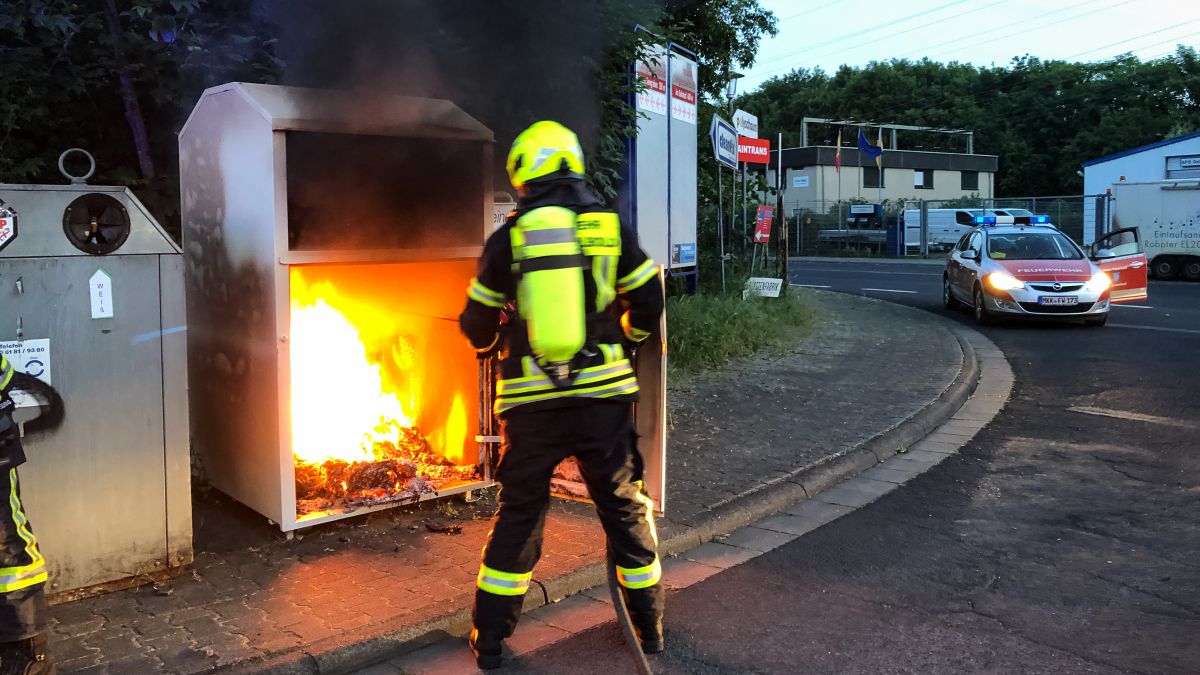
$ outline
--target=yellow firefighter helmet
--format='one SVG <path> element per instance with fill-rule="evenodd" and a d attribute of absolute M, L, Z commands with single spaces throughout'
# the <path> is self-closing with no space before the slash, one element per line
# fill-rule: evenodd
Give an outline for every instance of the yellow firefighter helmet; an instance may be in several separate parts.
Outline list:
<path fill-rule="evenodd" d="M 506 166 L 510 181 L 515 188 L 521 188 L 527 183 L 552 177 L 584 178 L 585 169 L 583 154 L 577 136 L 565 126 L 553 121 L 538 121 L 516 137 L 508 155 Z"/>

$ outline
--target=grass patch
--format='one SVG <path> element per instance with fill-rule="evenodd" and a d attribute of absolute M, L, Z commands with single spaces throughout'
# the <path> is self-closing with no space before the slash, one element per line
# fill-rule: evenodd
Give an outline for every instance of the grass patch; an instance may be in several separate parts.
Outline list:
<path fill-rule="evenodd" d="M 809 329 L 814 318 L 814 312 L 805 305 L 797 293 L 793 291 L 783 298 L 751 298 L 743 300 L 739 294 L 700 295 L 673 297 L 667 300 L 669 376 L 674 381 L 705 371 L 722 367 L 732 359 L 751 356 L 764 350 L 777 354 L 782 353 Z"/>

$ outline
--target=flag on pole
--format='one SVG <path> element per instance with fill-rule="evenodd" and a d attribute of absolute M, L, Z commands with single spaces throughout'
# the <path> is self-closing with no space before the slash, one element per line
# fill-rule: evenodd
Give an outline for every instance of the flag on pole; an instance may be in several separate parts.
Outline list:
<path fill-rule="evenodd" d="M 868 158 L 876 160 L 877 165 L 881 164 L 880 160 L 883 150 L 881 146 L 871 145 L 867 139 L 861 128 L 858 131 L 858 148 L 861 153 L 865 154 Z"/>
<path fill-rule="evenodd" d="M 842 136 L 841 129 L 839 129 L 837 139 L 837 148 L 835 154 L 835 171 L 840 174 L 841 160 L 841 156 Z"/>
<path fill-rule="evenodd" d="M 877 168 L 881 170 L 881 162 L 883 151 L 882 131 L 882 127 L 879 127 L 878 131 L 877 142 L 877 146 L 879 149 L 879 153 L 875 159 L 877 166 Z"/>

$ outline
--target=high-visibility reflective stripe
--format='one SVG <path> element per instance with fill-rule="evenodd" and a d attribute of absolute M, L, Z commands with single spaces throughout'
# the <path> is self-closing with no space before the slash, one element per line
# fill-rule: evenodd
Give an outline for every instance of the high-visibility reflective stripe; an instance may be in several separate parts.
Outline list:
<path fill-rule="evenodd" d="M 15 468 L 10 468 L 10 485 L 9 503 L 18 536 L 26 543 L 25 552 L 31 562 L 27 565 L 0 569 L 0 592 L 9 592 L 47 581 L 47 575 L 44 565 L 44 559 L 37 547 L 36 540 L 30 530 L 17 493 L 17 476 Z"/>
<path fill-rule="evenodd" d="M 643 517 L 649 529 L 652 539 L 657 547 L 658 542 L 658 538 L 655 520 L 653 514 L 653 503 L 644 490 L 644 485 L 642 481 L 637 481 L 638 491 L 634 497 L 636 501 L 644 506 L 645 510 Z"/>
<path fill-rule="evenodd" d="M 43 563 L 39 562 L 26 568 L 8 568 L 0 569 L 0 593 L 7 593 L 15 591 L 48 581 L 48 574 Z M 14 574 L 7 574 L 11 570 L 21 570 Z"/>
<path fill-rule="evenodd" d="M 0 390 L 6 389 L 9 385 L 14 375 L 14 370 L 9 361 L 2 355 L 0 355 Z"/>
<path fill-rule="evenodd" d="M 523 232 L 524 246 L 528 247 L 545 245 L 550 244 L 568 244 L 576 241 L 576 233 L 574 228 L 552 228 L 548 229 L 528 229 Z"/>
<path fill-rule="evenodd" d="M 656 268 L 653 260 L 648 259 L 630 273 L 618 280 L 616 285 L 617 291 L 623 293 L 634 290 L 643 285 L 656 275 Z"/>
<path fill-rule="evenodd" d="M 617 256 L 599 256 L 593 258 L 593 275 L 596 287 L 596 308 L 601 311 L 608 307 L 616 298 L 615 277 L 617 260 Z"/>
<path fill-rule="evenodd" d="M 594 387 L 553 391 L 517 397 L 504 397 L 498 396 L 494 408 L 496 413 L 501 413 L 523 404 L 537 402 L 559 398 L 575 397 L 594 398 L 610 398 L 618 396 L 636 394 L 639 390 L 636 377 L 631 376 L 618 381 Z"/>
<path fill-rule="evenodd" d="M 499 340 L 499 333 L 497 333 L 489 345 L 485 347 L 481 348 L 477 348 L 477 353 L 483 353 L 489 351 L 495 347 Z"/>
<path fill-rule="evenodd" d="M 631 325 L 630 320 L 630 313 L 626 312 L 621 317 L 620 322 L 623 332 L 627 338 L 635 342 L 640 342 L 647 338 L 651 333 L 637 328 Z"/>
<path fill-rule="evenodd" d="M 506 298 L 503 294 L 488 288 L 481 283 L 477 279 L 472 278 L 467 293 L 469 298 L 487 306 L 496 308 L 500 308 L 504 306 Z"/>
<path fill-rule="evenodd" d="M 651 565 L 639 568 L 625 568 L 618 566 L 616 568 L 618 580 L 622 586 L 631 589 L 639 589 L 653 586 L 661 580 L 662 573 L 661 564 L 657 556 Z"/>
<path fill-rule="evenodd" d="M 612 363 L 582 370 L 572 384 L 585 384 L 633 372 L 631 365 L 627 359 Z M 520 381 L 505 380 L 499 381 L 498 390 L 500 395 L 517 392 L 534 390 L 542 388 L 558 388 L 550 378 L 542 373 L 541 377 L 536 375 L 530 378 L 520 378 Z"/>
<path fill-rule="evenodd" d="M 508 573 L 490 568 L 485 565 L 481 565 L 477 581 L 477 588 L 496 595 L 514 596 L 526 594 L 533 573 Z"/>

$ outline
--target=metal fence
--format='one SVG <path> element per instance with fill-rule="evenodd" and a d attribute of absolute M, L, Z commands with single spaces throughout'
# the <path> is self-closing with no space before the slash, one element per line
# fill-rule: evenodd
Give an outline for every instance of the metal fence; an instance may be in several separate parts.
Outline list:
<path fill-rule="evenodd" d="M 884 200 L 881 204 L 873 205 L 861 200 L 792 202 L 788 204 L 789 247 L 792 255 L 811 256 L 895 257 L 936 255 L 951 248 L 973 225 L 974 217 L 980 215 L 1048 215 L 1055 226 L 1080 244 L 1090 243 L 1099 234 L 1109 230 L 1111 221 L 1111 195 L 1076 195 L 1067 196 L 1014 197 L 987 199 L 970 197 L 947 200 Z"/>

